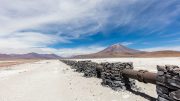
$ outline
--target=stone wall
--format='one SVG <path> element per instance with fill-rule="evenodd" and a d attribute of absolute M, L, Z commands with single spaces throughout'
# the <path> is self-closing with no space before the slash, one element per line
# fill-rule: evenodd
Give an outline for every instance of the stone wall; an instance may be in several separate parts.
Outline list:
<path fill-rule="evenodd" d="M 63 62 L 68 65 L 70 65 L 73 70 L 74 68 L 76 72 L 80 72 L 84 73 L 84 76 L 87 77 L 94 77 L 101 78 L 102 80 L 102 85 L 105 85 L 110 87 L 114 90 L 118 90 L 133 89 L 136 87 L 135 84 L 135 80 L 130 79 L 123 76 L 122 77 L 121 71 L 126 68 L 127 69 L 133 69 L 133 64 L 131 63 L 119 63 L 121 62 L 113 63 L 107 63 L 109 62 L 99 64 L 91 61 L 76 61 L 64 60 L 60 60 Z"/>
<path fill-rule="evenodd" d="M 131 63 L 123 63 L 119 62 L 115 63 L 111 63 L 105 62 L 107 63 L 101 63 L 100 66 L 101 64 L 103 68 L 102 71 L 102 85 L 108 85 L 110 87 L 114 90 L 119 90 L 134 89 L 136 87 L 135 84 L 135 80 L 130 79 L 123 76 L 121 72 L 124 69 L 133 69 L 133 64 Z"/>
<path fill-rule="evenodd" d="M 122 75 L 122 70 L 125 69 L 133 69 L 133 63 L 123 63 L 119 62 L 115 63 L 109 63 L 107 62 L 98 64 L 90 61 L 76 61 L 64 60 L 60 60 L 63 62 L 68 65 L 70 65 L 72 69 L 75 69 L 75 71 L 84 73 L 84 76 L 87 77 L 97 77 L 102 79 L 102 85 L 105 85 L 110 87 L 114 90 L 137 90 L 137 86 L 135 84 L 135 80 L 129 78 Z M 156 81 L 156 91 L 158 95 L 157 101 L 180 101 L 180 67 L 176 66 L 157 66 L 158 74 L 157 72 Z"/>
<path fill-rule="evenodd" d="M 99 64 L 94 62 L 88 61 L 73 61 L 67 60 L 69 61 L 65 60 L 60 60 L 63 62 L 68 65 L 70 65 L 72 69 L 73 69 L 77 72 L 85 73 L 84 74 L 84 76 L 87 77 L 96 77 L 98 76 L 97 73 L 98 75 L 97 71 L 98 73 L 97 68 Z"/>
<path fill-rule="evenodd" d="M 156 82 L 157 82 L 156 90 L 158 95 L 158 101 L 180 101 L 180 68 L 177 66 L 157 66 L 158 71 L 157 75 L 158 74 Z"/>

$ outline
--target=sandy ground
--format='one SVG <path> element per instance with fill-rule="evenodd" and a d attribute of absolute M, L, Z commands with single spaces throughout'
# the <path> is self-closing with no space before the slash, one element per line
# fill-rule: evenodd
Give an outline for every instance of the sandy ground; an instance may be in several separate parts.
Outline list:
<path fill-rule="evenodd" d="M 111 90 L 110 88 L 101 86 L 101 79 L 93 78 L 88 78 L 82 77 L 82 73 L 77 73 L 70 69 L 70 67 L 61 62 L 57 60 L 44 60 L 39 62 L 23 64 L 6 69 L 1 69 L 0 72 L 0 101 L 128 101 L 126 100 L 133 101 L 148 101 L 149 96 L 154 97 L 158 96 L 156 95 L 155 86 L 150 84 L 146 84 L 138 83 L 137 81 L 137 85 L 142 88 L 142 93 L 133 93 L 128 91 L 123 91 L 119 92 Z M 153 65 L 152 61 L 147 60 L 149 61 L 144 60 L 144 63 L 142 59 L 138 60 L 135 60 L 143 64 L 141 65 L 139 64 L 140 67 L 145 65 L 146 63 L 146 67 L 149 67 Z M 177 62 L 175 63 L 178 64 L 178 60 L 180 59 L 176 59 L 172 60 Z M 104 59 L 100 60 L 93 60 L 96 61 L 104 61 Z M 105 61 L 109 61 L 112 60 L 112 59 L 108 59 Z M 166 61 L 164 62 L 167 63 L 167 61 L 163 59 L 162 61 Z M 113 61 L 116 61 L 116 59 L 113 59 Z M 135 94 L 140 94 L 141 96 L 137 95 Z M 119 61 L 118 58 L 117 61 Z"/>

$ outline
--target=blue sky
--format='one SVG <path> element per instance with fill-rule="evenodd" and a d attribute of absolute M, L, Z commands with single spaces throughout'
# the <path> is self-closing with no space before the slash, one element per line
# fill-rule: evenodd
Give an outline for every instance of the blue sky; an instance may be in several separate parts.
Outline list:
<path fill-rule="evenodd" d="M 142 50 L 150 51 L 163 50 L 180 50 L 180 0 L 77 0 L 12 0 L 0 0 L 0 53 L 26 53 L 30 52 L 47 53 L 55 53 L 64 56 L 68 56 L 80 54 L 84 54 L 96 52 L 103 49 L 108 46 L 116 43 L 120 43 L 131 48 Z"/>

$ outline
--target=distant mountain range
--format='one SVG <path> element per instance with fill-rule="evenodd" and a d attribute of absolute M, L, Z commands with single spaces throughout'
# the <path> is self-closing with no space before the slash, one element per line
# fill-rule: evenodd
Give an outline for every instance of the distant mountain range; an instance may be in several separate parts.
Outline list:
<path fill-rule="evenodd" d="M 33 53 L 29 53 L 27 54 L 0 54 L 0 59 L 57 59 L 62 58 L 60 56 L 53 54 L 43 54 Z"/>
<path fill-rule="evenodd" d="M 73 58 L 103 58 L 118 57 L 180 57 L 180 51 L 170 51 L 172 50 L 158 51 L 151 52 L 141 51 L 137 50 L 126 47 L 120 44 L 115 44 L 111 46 L 110 46 L 103 50 L 99 52 L 91 54 L 83 55 L 74 56 Z"/>
<path fill-rule="evenodd" d="M 129 48 L 120 44 L 115 44 L 111 46 L 110 46 L 103 50 L 96 53 L 83 55 L 78 55 L 70 58 L 111 58 L 118 57 L 116 58 L 121 57 L 180 57 L 180 51 L 170 51 L 172 50 L 159 51 L 149 52 L 137 50 Z M 55 54 L 43 54 L 33 53 L 29 53 L 27 54 L 0 54 L 0 58 L 1 60 L 6 59 L 58 59 L 63 58 Z"/>

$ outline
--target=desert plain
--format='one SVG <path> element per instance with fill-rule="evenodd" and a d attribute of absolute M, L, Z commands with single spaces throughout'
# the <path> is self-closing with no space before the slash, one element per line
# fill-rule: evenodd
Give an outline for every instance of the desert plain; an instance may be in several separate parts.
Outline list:
<path fill-rule="evenodd" d="M 101 85 L 101 79 L 95 78 L 87 78 L 83 77 L 83 74 L 75 72 L 67 65 L 63 63 L 58 60 L 40 60 L 36 61 L 24 62 L 20 63 L 11 65 L 4 65 L 0 69 L 0 101 L 128 101 L 150 101 L 157 97 L 156 90 L 156 86 L 151 84 L 144 84 L 137 81 L 136 83 L 139 88 L 139 92 L 137 93 L 126 91 L 114 91 L 110 88 Z M 180 66 L 180 57 L 172 57 L 170 58 L 112 58 L 90 59 L 74 59 L 79 61 L 84 60 L 91 60 L 98 63 L 103 62 L 133 62 L 134 69 L 138 70 L 143 69 L 153 72 L 156 72 L 156 65 L 176 65 Z M 0 61 L 0 64 L 8 63 L 13 61 Z"/>

